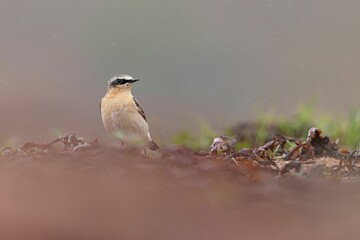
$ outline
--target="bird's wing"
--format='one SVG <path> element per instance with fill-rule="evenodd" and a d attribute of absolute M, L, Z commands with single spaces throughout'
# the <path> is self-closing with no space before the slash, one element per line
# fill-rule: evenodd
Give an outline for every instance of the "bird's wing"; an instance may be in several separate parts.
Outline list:
<path fill-rule="evenodd" d="M 134 98 L 134 101 L 137 107 L 138 112 L 144 119 L 146 122 L 146 116 L 138 101 Z"/>

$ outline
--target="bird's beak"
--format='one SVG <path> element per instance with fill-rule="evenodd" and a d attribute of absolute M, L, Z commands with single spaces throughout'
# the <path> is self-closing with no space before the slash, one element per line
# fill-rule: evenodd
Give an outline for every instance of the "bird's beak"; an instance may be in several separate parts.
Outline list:
<path fill-rule="evenodd" d="M 128 82 L 133 83 L 139 81 L 141 79 L 131 79 L 133 80 L 128 80 Z"/>

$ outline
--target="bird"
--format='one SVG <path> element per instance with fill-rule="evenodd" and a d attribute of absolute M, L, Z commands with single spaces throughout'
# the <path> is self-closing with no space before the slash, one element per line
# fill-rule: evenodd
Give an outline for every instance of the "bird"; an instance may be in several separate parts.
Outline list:
<path fill-rule="evenodd" d="M 103 124 L 107 132 L 119 140 L 122 145 L 127 145 L 146 151 L 148 149 L 155 151 L 159 150 L 159 147 L 152 139 L 149 132 L 149 127 L 145 113 L 137 100 L 133 96 L 131 90 L 134 83 L 141 79 L 135 79 L 129 75 L 125 74 L 121 74 L 113 77 L 108 81 L 108 89 L 106 95 L 102 98 L 99 106 Z"/>

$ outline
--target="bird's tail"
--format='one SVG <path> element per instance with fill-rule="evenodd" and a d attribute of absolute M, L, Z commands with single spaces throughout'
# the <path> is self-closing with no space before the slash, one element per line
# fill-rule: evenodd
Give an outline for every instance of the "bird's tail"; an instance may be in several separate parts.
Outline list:
<path fill-rule="evenodd" d="M 155 142 L 151 140 L 146 146 L 145 151 L 144 153 L 147 158 L 154 160 L 159 159 L 163 156 L 162 152 L 159 147 Z"/>
<path fill-rule="evenodd" d="M 151 150 L 152 151 L 156 151 L 160 149 L 158 145 L 152 140 L 147 144 L 147 148 Z"/>

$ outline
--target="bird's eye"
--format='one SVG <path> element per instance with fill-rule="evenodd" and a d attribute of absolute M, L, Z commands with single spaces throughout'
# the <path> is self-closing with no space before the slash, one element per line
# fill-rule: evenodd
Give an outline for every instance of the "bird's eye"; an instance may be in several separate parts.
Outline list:
<path fill-rule="evenodd" d="M 123 85 L 124 81 L 123 79 L 119 79 L 118 78 L 117 83 L 121 85 L 122 83 Z"/>

